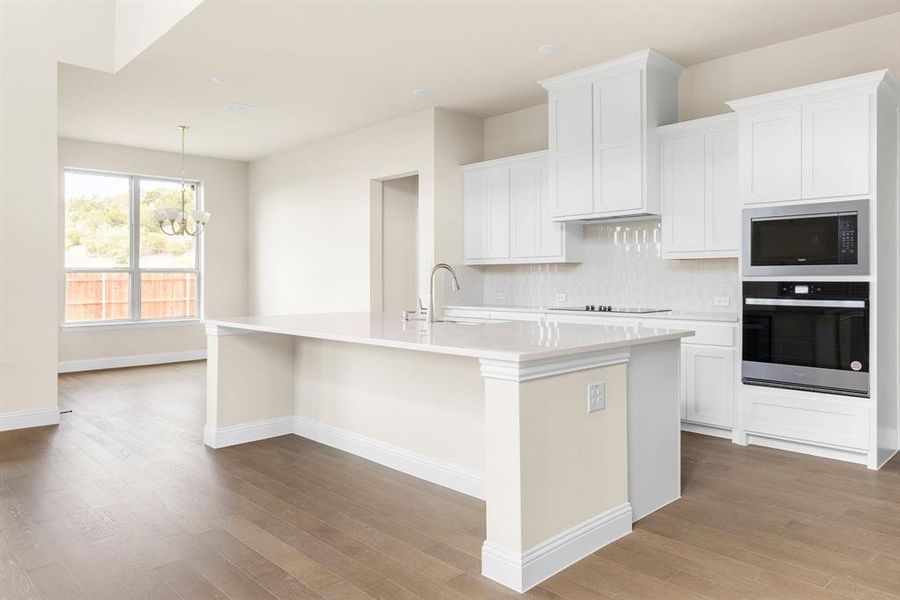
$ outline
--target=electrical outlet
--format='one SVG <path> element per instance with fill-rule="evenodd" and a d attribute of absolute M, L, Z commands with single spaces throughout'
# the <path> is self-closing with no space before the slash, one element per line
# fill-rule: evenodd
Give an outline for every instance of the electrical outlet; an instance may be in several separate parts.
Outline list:
<path fill-rule="evenodd" d="M 562 292 L 557 292 L 556 295 L 556 302 L 559 303 L 566 302 L 567 298 L 566 294 Z"/>
<path fill-rule="evenodd" d="M 495 294 L 495 300 L 500 301 L 505 301 L 506 299 L 506 293 L 503 291 L 497 291 Z"/>
<path fill-rule="evenodd" d="M 729 307 L 731 304 L 731 300 L 730 296 L 724 295 L 720 296 L 713 296 L 713 305 L 720 307 Z"/>
<path fill-rule="evenodd" d="M 606 406 L 605 399 L 605 382 L 600 382 L 596 383 L 588 384 L 588 413 L 590 413 L 605 410 Z"/>

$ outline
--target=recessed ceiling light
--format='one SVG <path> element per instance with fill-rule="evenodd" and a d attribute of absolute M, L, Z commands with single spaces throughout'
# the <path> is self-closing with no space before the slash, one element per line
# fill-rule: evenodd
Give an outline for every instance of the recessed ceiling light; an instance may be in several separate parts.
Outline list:
<path fill-rule="evenodd" d="M 411 89 L 411 94 L 418 96 L 427 96 L 432 94 L 432 90 L 428 88 L 420 87 Z"/>
<path fill-rule="evenodd" d="M 556 54 L 562 51 L 562 46 L 558 44 L 547 44 L 539 47 L 537 51 L 543 54 L 548 55 Z"/>
<path fill-rule="evenodd" d="M 256 111 L 257 107 L 256 106 L 239 102 L 230 102 L 223 107 L 227 110 L 240 113 Z"/>
<path fill-rule="evenodd" d="M 213 82 L 219 85 L 231 85 L 233 81 L 230 77 L 222 75 L 217 75 L 212 77 Z"/>

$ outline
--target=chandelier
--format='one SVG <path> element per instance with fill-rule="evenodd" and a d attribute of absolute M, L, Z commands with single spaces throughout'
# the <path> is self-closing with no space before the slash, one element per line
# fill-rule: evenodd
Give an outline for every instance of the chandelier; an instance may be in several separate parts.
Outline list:
<path fill-rule="evenodd" d="M 178 125 L 181 132 L 181 209 L 173 208 L 154 211 L 154 216 L 161 231 L 165 234 L 171 236 L 180 236 L 187 235 L 198 236 L 210 219 L 211 215 L 208 211 L 192 210 L 186 211 L 186 192 L 187 184 L 185 178 L 185 142 L 186 132 L 190 127 L 186 125 Z"/>

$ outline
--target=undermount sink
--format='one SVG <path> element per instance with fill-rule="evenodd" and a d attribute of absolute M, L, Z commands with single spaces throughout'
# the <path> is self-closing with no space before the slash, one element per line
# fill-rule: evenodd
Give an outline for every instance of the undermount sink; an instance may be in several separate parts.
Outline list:
<path fill-rule="evenodd" d="M 439 323 L 446 323 L 462 325 L 472 325 L 491 324 L 504 323 L 508 321 L 488 319 L 472 318 L 443 318 L 434 322 Z"/>

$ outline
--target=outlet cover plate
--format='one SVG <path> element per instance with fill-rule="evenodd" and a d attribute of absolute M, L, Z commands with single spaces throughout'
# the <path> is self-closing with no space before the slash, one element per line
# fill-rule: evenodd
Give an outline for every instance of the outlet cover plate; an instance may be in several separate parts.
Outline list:
<path fill-rule="evenodd" d="M 506 299 L 506 293 L 503 291 L 497 291 L 495 294 L 495 300 L 500 301 L 505 301 Z"/>
<path fill-rule="evenodd" d="M 731 300 L 730 296 L 726 295 L 720 296 L 713 296 L 713 305 L 720 307 L 729 307 L 731 304 Z"/>
<path fill-rule="evenodd" d="M 567 298 L 567 295 L 563 292 L 557 292 L 555 296 L 557 304 L 558 303 L 566 302 Z"/>
<path fill-rule="evenodd" d="M 587 397 L 588 401 L 588 413 L 590 413 L 605 410 L 606 406 L 605 397 L 605 382 L 596 382 L 588 385 Z"/>

